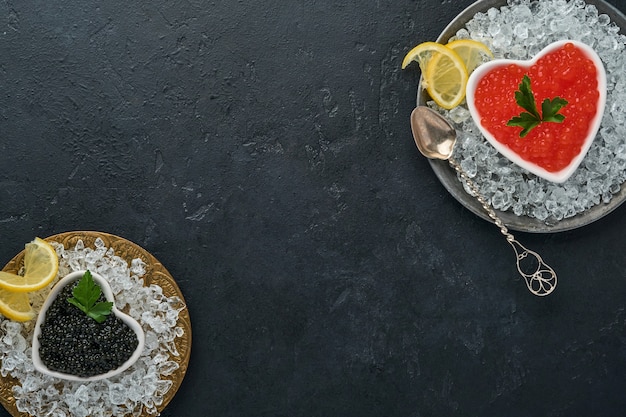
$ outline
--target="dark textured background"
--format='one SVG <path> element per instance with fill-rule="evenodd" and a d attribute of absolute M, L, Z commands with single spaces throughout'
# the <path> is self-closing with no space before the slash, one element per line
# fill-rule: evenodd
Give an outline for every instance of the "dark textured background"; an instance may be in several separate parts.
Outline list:
<path fill-rule="evenodd" d="M 282 1 L 278 0 L 27 1 L 5 0 L 0 1 L 0 263 L 9 261 L 29 240 L 71 230 L 98 230 L 120 235 L 145 247 L 169 269 L 186 297 L 194 330 L 190 368 L 178 394 L 164 412 L 163 417 L 202 416 L 619 416 L 626 410 L 626 206 L 588 227 L 555 235 L 518 234 L 519 239 L 542 254 L 560 275 L 558 291 L 546 299 L 532 297 L 517 278 L 512 251 L 495 227 L 471 214 L 447 193 L 413 145 L 407 118 L 415 103 L 417 71 L 400 71 L 400 62 L 409 47 L 434 38 L 471 0 Z M 625 12 L 626 1 L 610 2 Z"/>

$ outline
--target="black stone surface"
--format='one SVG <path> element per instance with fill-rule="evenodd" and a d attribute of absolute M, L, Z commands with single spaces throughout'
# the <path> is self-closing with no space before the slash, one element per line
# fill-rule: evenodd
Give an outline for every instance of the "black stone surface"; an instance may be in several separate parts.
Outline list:
<path fill-rule="evenodd" d="M 400 71 L 400 60 L 412 45 L 434 38 L 471 0 L 283 1 L 163 1 L 6 1 L 0 2 L 0 260 L 8 261 L 32 238 L 73 230 L 99 230 L 123 236 L 152 252 L 175 277 L 188 302 L 194 333 L 191 363 L 181 389 L 162 415 L 166 417 L 195 416 L 620 416 L 626 408 L 626 206 L 588 227 L 556 235 L 517 234 L 555 268 L 561 278 L 556 292 L 544 300 L 531 296 L 516 274 L 512 252 L 496 228 L 467 211 L 445 191 L 413 144 L 407 118 L 415 103 L 417 71 Z M 610 3 L 626 12 L 626 1 L 614 0 Z"/>

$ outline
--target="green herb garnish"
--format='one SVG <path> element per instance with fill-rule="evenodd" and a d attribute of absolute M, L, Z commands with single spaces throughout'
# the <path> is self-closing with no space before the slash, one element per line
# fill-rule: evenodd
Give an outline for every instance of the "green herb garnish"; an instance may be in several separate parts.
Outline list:
<path fill-rule="evenodd" d="M 520 137 L 524 137 L 534 128 L 543 122 L 549 122 L 562 123 L 565 118 L 563 115 L 557 113 L 568 103 L 565 99 L 558 97 L 551 99 L 546 98 L 541 104 L 542 114 L 539 113 L 531 87 L 531 81 L 528 75 L 524 75 L 522 81 L 519 85 L 519 90 L 515 92 L 515 98 L 518 105 L 526 110 L 507 122 L 507 126 L 518 126 L 524 128 L 520 133 Z"/>
<path fill-rule="evenodd" d="M 100 323 L 104 322 L 109 314 L 111 313 L 113 302 L 97 302 L 100 297 L 102 292 L 100 286 L 95 283 L 90 272 L 88 269 L 73 290 L 73 297 L 69 298 L 67 301 L 81 310 L 88 316 Z"/>

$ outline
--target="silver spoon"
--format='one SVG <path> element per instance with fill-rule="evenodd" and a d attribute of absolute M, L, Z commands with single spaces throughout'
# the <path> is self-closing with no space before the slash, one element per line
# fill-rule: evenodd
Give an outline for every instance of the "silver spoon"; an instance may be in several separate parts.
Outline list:
<path fill-rule="evenodd" d="M 525 280 L 527 287 L 534 295 L 545 296 L 553 292 L 557 284 L 557 276 L 554 270 L 544 262 L 539 254 L 526 248 L 516 240 L 491 206 L 480 193 L 478 187 L 463 170 L 456 160 L 452 156 L 453 151 L 456 140 L 456 131 L 444 117 L 435 111 L 425 106 L 419 106 L 411 113 L 411 127 L 415 142 L 420 152 L 429 159 L 447 160 L 467 185 L 487 213 L 512 247 L 516 255 L 517 268 L 520 274 Z"/>

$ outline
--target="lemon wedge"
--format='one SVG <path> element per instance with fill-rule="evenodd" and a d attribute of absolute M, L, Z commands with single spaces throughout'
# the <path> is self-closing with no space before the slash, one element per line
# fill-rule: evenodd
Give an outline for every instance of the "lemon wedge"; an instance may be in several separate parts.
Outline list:
<path fill-rule="evenodd" d="M 38 290 L 43 288 L 53 281 L 57 274 L 58 270 L 58 258 L 54 248 L 47 242 L 39 238 L 35 238 L 32 242 L 25 244 L 24 261 L 24 275 L 22 276 L 4 271 L 0 271 L 0 288 L 10 292 L 24 293 Z"/>
<path fill-rule="evenodd" d="M 31 320 L 36 316 L 35 312 L 32 310 L 28 294 L 24 292 L 12 292 L 4 289 L 0 289 L 0 313 L 9 319 L 14 321 L 23 322 Z"/>

